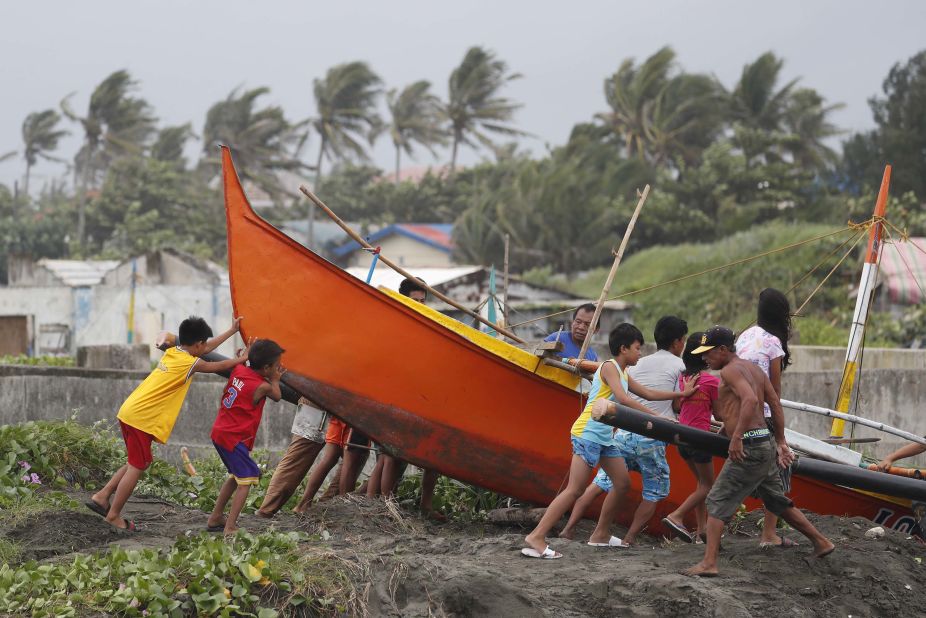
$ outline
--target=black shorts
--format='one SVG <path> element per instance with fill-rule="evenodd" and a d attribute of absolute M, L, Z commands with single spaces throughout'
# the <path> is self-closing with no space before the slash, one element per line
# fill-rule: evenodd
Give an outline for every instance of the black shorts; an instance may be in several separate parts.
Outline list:
<path fill-rule="evenodd" d="M 678 445 L 678 449 L 681 456 L 684 460 L 699 464 L 710 463 L 714 457 L 710 453 L 683 445 Z"/>
<path fill-rule="evenodd" d="M 359 431 L 355 428 L 352 428 L 346 445 L 350 450 L 359 451 L 365 451 L 369 450 L 370 444 L 370 438 L 365 434 Z"/>

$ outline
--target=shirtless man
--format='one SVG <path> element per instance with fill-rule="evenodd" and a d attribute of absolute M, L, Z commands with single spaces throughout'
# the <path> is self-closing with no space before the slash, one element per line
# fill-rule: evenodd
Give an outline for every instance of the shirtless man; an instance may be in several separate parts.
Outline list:
<path fill-rule="evenodd" d="M 723 528 L 736 511 L 744 499 L 755 491 L 767 509 L 780 517 L 810 540 L 813 545 L 813 557 L 820 558 L 831 553 L 836 547 L 812 525 L 784 494 L 777 466 L 785 467 L 793 461 L 793 455 L 785 441 L 783 413 L 779 399 L 766 375 L 757 366 L 738 357 L 735 352 L 733 331 L 716 325 L 705 333 L 698 348 L 691 352 L 702 356 L 711 369 L 720 370 L 722 383 L 718 395 L 718 406 L 724 425 L 724 432 L 730 437 L 729 456 L 706 499 L 708 515 L 706 548 L 703 560 L 686 571 L 687 575 L 712 577 L 718 575 L 717 560 Z M 763 415 L 763 400 L 770 406 L 776 434 L 771 435 Z"/>

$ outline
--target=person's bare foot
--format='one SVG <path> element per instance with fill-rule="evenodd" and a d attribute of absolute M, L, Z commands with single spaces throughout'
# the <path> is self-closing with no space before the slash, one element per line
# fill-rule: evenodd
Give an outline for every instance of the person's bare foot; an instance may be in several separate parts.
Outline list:
<path fill-rule="evenodd" d="M 226 525 L 224 532 L 225 537 L 233 536 L 239 532 L 243 533 L 247 531 L 245 529 Z"/>
<path fill-rule="evenodd" d="M 558 535 L 559 538 L 565 538 L 563 539 L 573 540 L 575 532 L 574 529 L 568 528 L 564 528 Z"/>
<path fill-rule="evenodd" d="M 716 565 L 711 566 L 701 562 L 681 572 L 683 574 L 692 577 L 716 577 L 719 573 Z"/>
<path fill-rule="evenodd" d="M 297 507 L 292 509 L 292 513 L 299 515 L 306 515 L 308 512 L 308 508 L 303 508 Z"/>
<path fill-rule="evenodd" d="M 545 538 L 540 538 L 539 540 L 533 535 L 529 535 L 525 537 L 525 543 L 530 547 L 542 554 L 546 549 L 548 545 L 547 544 Z"/>
<path fill-rule="evenodd" d="M 821 544 L 814 543 L 814 551 L 811 557 L 814 558 L 822 558 L 830 554 L 835 550 L 835 546 L 829 539 L 825 539 L 825 543 L 819 543 Z"/>
<path fill-rule="evenodd" d="M 219 519 L 214 519 L 211 517 L 207 519 L 207 528 L 214 529 L 220 528 L 224 528 L 227 523 L 225 518 L 223 517 Z"/>

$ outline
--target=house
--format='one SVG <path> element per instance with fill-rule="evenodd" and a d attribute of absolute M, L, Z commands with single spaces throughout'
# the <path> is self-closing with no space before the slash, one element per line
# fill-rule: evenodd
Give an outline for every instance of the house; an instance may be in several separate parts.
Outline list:
<path fill-rule="evenodd" d="M 527 282 L 515 276 L 509 276 L 508 302 L 510 330 L 528 342 L 538 342 L 547 335 L 561 328 L 567 332 L 570 328 L 574 309 L 580 305 L 594 301 L 550 287 Z M 457 266 L 445 268 L 413 268 L 411 273 L 459 304 L 485 316 L 489 293 L 491 268 L 480 266 Z M 592 342 L 598 351 L 607 354 L 607 336 L 612 328 L 622 322 L 631 321 L 633 305 L 619 300 L 610 300 L 605 303 L 600 319 L 600 327 Z M 397 290 L 404 277 L 386 266 L 379 265 L 374 271 L 370 285 Z M 432 297 L 428 302 L 429 306 L 471 326 L 476 321 L 458 309 Z M 496 272 L 497 315 L 500 319 L 503 313 L 504 283 L 502 274 Z M 356 266 L 345 269 L 359 279 L 366 280 L 370 266 Z"/>
<path fill-rule="evenodd" d="M 8 286 L 0 287 L 0 354 L 73 355 L 79 345 L 153 342 L 160 330 L 175 330 L 181 321 L 190 315 L 203 316 L 217 333 L 231 323 L 232 311 L 227 273 L 222 266 L 173 249 L 162 249 L 122 261 L 40 260 L 10 259 Z M 234 343 L 226 343 L 219 351 L 228 355 L 234 352 Z M 130 308 L 134 304 L 133 319 L 129 322 Z"/>
<path fill-rule="evenodd" d="M 452 254 L 454 246 L 452 240 L 452 224 L 423 224 L 406 223 L 389 225 L 368 235 L 366 240 L 370 245 L 382 247 L 383 253 L 389 256 L 392 261 L 402 267 L 420 268 L 425 267 L 447 268 L 453 266 Z M 351 240 L 334 248 L 332 253 L 336 261 L 344 267 L 369 266 L 371 260 L 370 253 L 365 250 L 355 241 Z"/>

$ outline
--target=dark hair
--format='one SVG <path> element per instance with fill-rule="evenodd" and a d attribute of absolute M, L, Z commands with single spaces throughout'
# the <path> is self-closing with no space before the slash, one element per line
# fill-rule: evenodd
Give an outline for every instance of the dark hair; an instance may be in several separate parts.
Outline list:
<path fill-rule="evenodd" d="M 695 332 L 688 336 L 684 352 L 683 351 L 682 360 L 685 366 L 683 373 L 686 376 L 692 376 L 707 368 L 706 362 L 703 359 L 703 355 L 693 355 L 692 351 L 701 346 L 701 340 L 705 333 L 703 332 Z"/>
<path fill-rule="evenodd" d="M 688 326 L 686 321 L 674 316 L 664 316 L 658 320 L 654 329 L 654 338 L 658 350 L 666 350 L 677 340 L 684 337 L 688 332 Z"/>
<path fill-rule="evenodd" d="M 586 311 L 594 313 L 596 309 L 596 305 L 592 303 L 585 303 L 576 308 L 573 313 L 572 319 L 575 320 L 577 316 L 580 311 Z"/>
<path fill-rule="evenodd" d="M 634 342 L 638 342 L 642 345 L 644 341 L 643 333 L 635 326 L 629 323 L 620 323 L 609 333 L 609 348 L 612 354 L 616 356 L 620 353 L 622 347 L 630 347 Z"/>
<path fill-rule="evenodd" d="M 285 351 L 275 341 L 268 339 L 259 339 L 251 345 L 248 355 L 248 361 L 251 368 L 255 370 L 260 370 L 275 363 Z"/>
<path fill-rule="evenodd" d="M 213 336 L 213 331 L 202 317 L 191 316 L 181 322 L 178 332 L 178 341 L 180 345 L 192 345 L 206 341 Z"/>
<path fill-rule="evenodd" d="M 786 296 L 779 290 L 772 288 L 765 288 L 759 295 L 757 324 L 766 331 L 779 339 L 784 353 L 781 366 L 782 372 L 790 365 L 790 353 L 788 345 L 791 328 L 791 317 L 790 304 Z"/>
<path fill-rule="evenodd" d="M 414 291 L 419 291 L 427 293 L 426 288 L 422 286 L 422 283 L 426 285 L 423 279 L 415 277 L 417 278 L 407 278 L 402 281 L 399 287 L 399 293 L 407 297 Z"/>

